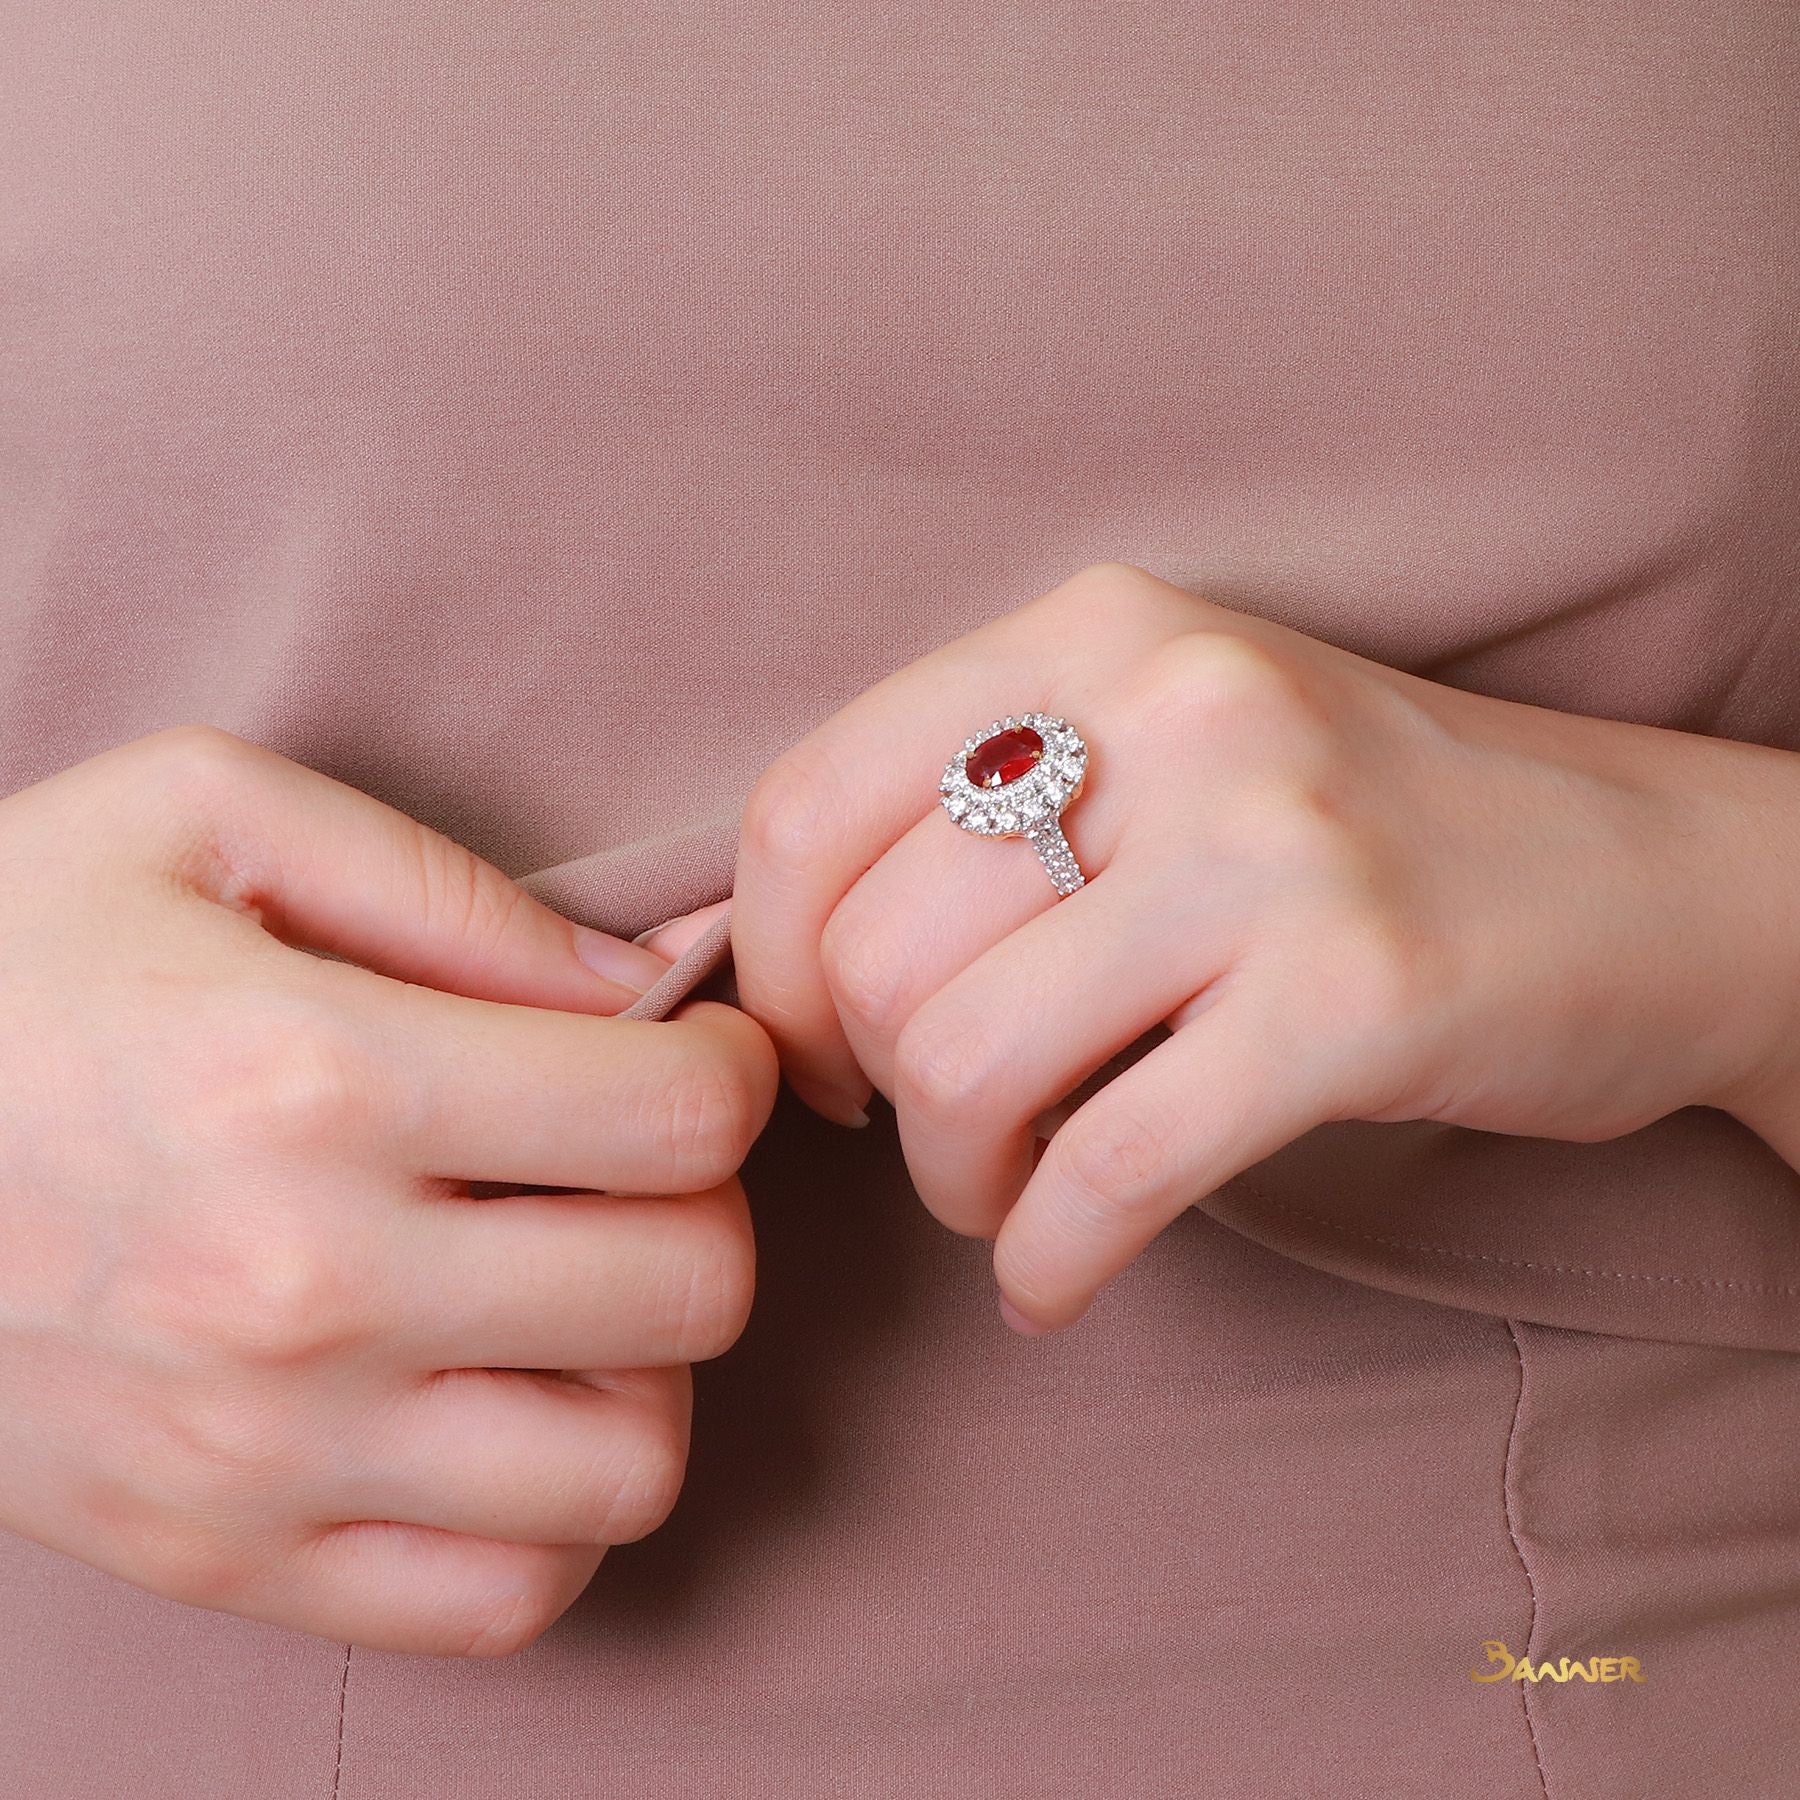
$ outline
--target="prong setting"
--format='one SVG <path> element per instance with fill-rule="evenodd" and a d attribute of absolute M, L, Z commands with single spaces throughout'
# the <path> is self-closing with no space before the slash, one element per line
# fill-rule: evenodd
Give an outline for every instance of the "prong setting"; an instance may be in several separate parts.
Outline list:
<path fill-rule="evenodd" d="M 946 812 L 961 828 L 986 837 L 1028 836 L 1056 819 L 1083 788 L 1089 754 L 1084 740 L 1066 721 L 1054 715 L 1030 712 L 998 719 L 968 739 L 946 765 L 938 790 Z M 969 775 L 969 760 L 1000 734 L 1035 733 L 1042 743 L 1042 750 L 1025 773 L 982 787 Z"/>

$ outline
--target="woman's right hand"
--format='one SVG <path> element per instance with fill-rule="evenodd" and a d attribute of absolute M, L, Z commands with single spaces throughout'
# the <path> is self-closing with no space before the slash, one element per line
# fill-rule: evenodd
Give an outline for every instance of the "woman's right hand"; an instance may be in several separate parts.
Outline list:
<path fill-rule="evenodd" d="M 607 1547 L 653 1530 L 672 1505 L 686 1465 L 690 1362 L 721 1353 L 743 1327 L 754 1277 L 751 1226 L 735 1171 L 774 1103 L 776 1059 L 761 1029 L 734 1007 L 690 1001 L 666 1022 L 612 1018 L 667 965 L 663 957 L 566 921 L 464 848 L 355 789 L 212 727 L 180 726 L 121 746 L 0 801 L 0 1525 L 166 1597 L 382 1649 L 437 1655 L 500 1656 L 531 1642 L 582 1591 Z M 466 1182 L 608 1191 L 471 1198 Z"/>

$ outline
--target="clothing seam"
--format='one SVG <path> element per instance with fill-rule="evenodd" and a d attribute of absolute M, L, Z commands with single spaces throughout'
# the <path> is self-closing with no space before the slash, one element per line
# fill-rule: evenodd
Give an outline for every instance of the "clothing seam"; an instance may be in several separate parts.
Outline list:
<path fill-rule="evenodd" d="M 1361 1230 L 1290 1205 L 1240 1176 L 1236 1184 L 1260 1203 L 1304 1222 L 1321 1226 L 1337 1234 L 1385 1247 L 1467 1261 L 1489 1263 L 1505 1267 L 1576 1277 L 1718 1289 L 1751 1296 L 1776 1296 L 1790 1298 L 1800 1296 L 1800 1286 L 1785 1284 L 1774 1285 L 1727 1278 L 1638 1272 L 1538 1262 L 1414 1241 Z"/>
<path fill-rule="evenodd" d="M 1520 1424 L 1527 1391 L 1527 1368 L 1522 1342 L 1514 1319 L 1503 1319 L 1516 1363 L 1517 1383 L 1507 1434 L 1501 1481 L 1502 1512 L 1507 1534 L 1526 1585 L 1529 1602 L 1528 1621 L 1523 1656 L 1528 1663 L 1536 1647 L 1540 1607 L 1537 1583 L 1517 1525 L 1516 1459 L 1520 1436 Z M 1521 1681 L 1516 1684 L 1534 1766 L 1543 1800 L 1549 1800 L 1549 1787 L 1532 1710 L 1530 1681 Z"/>
<path fill-rule="evenodd" d="M 336 1749 L 330 1800 L 338 1800 L 342 1770 L 347 1688 L 353 1645 L 345 1643 L 345 1653 L 340 1678 L 338 1705 Z"/>

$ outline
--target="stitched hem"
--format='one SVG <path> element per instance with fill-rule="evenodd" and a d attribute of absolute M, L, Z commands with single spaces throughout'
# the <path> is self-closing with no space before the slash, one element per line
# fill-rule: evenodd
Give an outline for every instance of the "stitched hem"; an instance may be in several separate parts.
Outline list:
<path fill-rule="evenodd" d="M 1502 1473 L 1502 1510 L 1507 1533 L 1527 1588 L 1530 1609 L 1523 1655 L 1528 1661 L 1535 1653 L 1539 1618 L 1539 1599 L 1535 1578 L 1517 1527 L 1516 1461 L 1520 1422 L 1527 1391 L 1526 1365 L 1522 1342 L 1513 1318 L 1503 1319 L 1516 1362 L 1518 1381 L 1508 1430 Z M 1520 1703 L 1541 1794 L 1549 1800 L 1549 1789 L 1531 1705 L 1530 1682 L 1519 1682 L 1518 1687 Z"/>
<path fill-rule="evenodd" d="M 1444 1258 L 1561 1275 L 1569 1277 L 1680 1286 L 1739 1293 L 1751 1296 L 1800 1297 L 1800 1285 L 1773 1285 L 1737 1279 L 1636 1272 L 1531 1261 L 1397 1238 L 1367 1231 L 1292 1206 L 1239 1175 L 1231 1184 L 1267 1207 L 1349 1238 L 1388 1248 Z"/>
<path fill-rule="evenodd" d="M 347 1686 L 353 1646 L 346 1642 L 344 1659 L 340 1677 L 340 1690 L 338 1698 L 337 1736 L 331 1792 L 331 1800 L 338 1800 L 342 1769 Z"/>

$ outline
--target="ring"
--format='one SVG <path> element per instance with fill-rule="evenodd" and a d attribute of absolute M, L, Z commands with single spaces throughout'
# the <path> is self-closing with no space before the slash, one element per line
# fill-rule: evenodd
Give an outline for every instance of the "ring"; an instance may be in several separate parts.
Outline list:
<path fill-rule="evenodd" d="M 1076 892 L 1086 881 L 1060 825 L 1060 813 L 1083 790 L 1088 758 L 1087 746 L 1078 733 L 1063 719 L 1040 712 L 1002 718 L 968 739 L 945 767 L 939 794 L 947 814 L 963 829 L 985 836 L 1023 836 L 1031 841 L 1060 897 Z"/>

